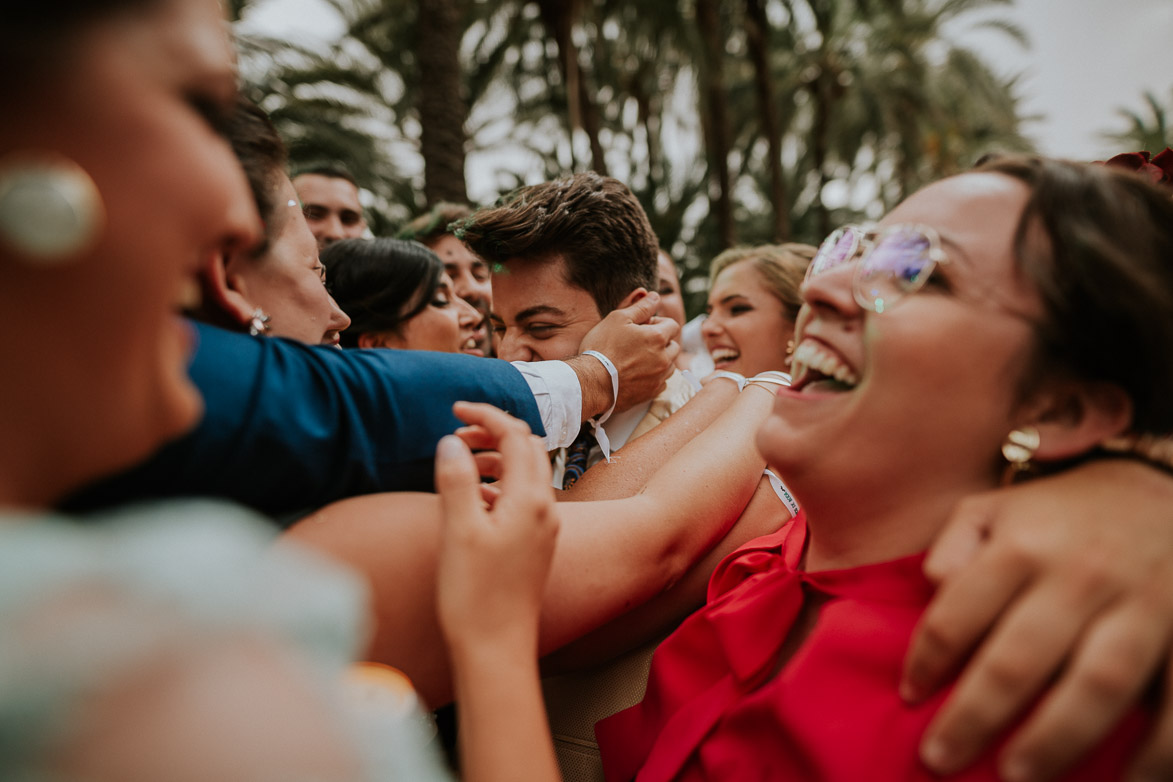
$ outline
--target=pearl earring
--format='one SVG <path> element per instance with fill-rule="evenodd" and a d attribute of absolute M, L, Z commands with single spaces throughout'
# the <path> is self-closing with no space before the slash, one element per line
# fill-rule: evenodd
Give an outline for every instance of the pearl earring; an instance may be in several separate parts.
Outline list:
<path fill-rule="evenodd" d="M 95 243 L 104 224 L 105 212 L 100 193 L 90 176 L 76 163 L 59 155 L 11 159 L 0 165 L 0 241 L 14 250 L 30 264 L 51 265 L 67 262 Z"/>

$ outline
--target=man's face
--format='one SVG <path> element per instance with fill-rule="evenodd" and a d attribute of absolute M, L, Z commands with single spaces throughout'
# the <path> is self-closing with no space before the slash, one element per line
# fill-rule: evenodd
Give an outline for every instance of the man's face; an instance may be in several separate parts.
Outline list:
<path fill-rule="evenodd" d="M 589 292 L 566 281 L 564 260 L 556 256 L 548 260 L 511 259 L 492 275 L 493 327 L 497 357 L 510 361 L 530 361 L 563 359 L 578 354 L 582 337 L 603 318 Z"/>
<path fill-rule="evenodd" d="M 316 174 L 304 174 L 294 178 L 293 183 L 303 207 L 305 218 L 321 249 L 334 242 L 346 238 L 360 238 L 364 235 L 367 225 L 363 216 L 357 188 L 346 179 Z"/>

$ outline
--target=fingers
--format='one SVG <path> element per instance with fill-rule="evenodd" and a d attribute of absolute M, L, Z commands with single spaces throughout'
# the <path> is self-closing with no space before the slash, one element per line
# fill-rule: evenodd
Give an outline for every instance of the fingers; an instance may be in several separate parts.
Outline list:
<path fill-rule="evenodd" d="M 512 433 L 521 430 L 528 434 L 530 430 L 526 423 L 507 414 L 494 406 L 485 403 L 457 402 L 453 405 L 454 416 L 470 426 L 464 428 L 482 432 L 484 436 L 498 439 L 508 433 Z"/>
<path fill-rule="evenodd" d="M 453 407 L 454 414 L 461 420 L 472 426 L 479 426 L 496 444 L 500 461 L 498 490 L 513 502 L 523 506 L 544 500 L 541 490 L 550 491 L 550 469 L 548 456 L 540 439 L 534 436 L 526 423 L 507 414 L 497 408 L 487 404 L 458 402 Z"/>
<path fill-rule="evenodd" d="M 481 484 L 480 490 L 482 499 L 490 511 L 500 496 L 500 490 L 494 486 L 489 484 Z"/>
<path fill-rule="evenodd" d="M 480 480 L 476 465 L 468 448 L 459 438 L 450 435 L 442 438 L 437 445 L 435 464 L 435 484 L 444 511 L 443 515 L 449 526 L 466 524 L 482 512 Z"/>
<path fill-rule="evenodd" d="M 974 566 L 943 585 L 938 591 L 919 622 L 907 655 L 901 689 L 902 698 L 914 702 L 921 700 L 937 689 L 961 666 L 962 662 L 1025 583 L 1027 575 L 1014 557 L 992 552 L 979 557 Z"/>
<path fill-rule="evenodd" d="M 957 572 L 974 558 L 987 532 L 990 521 L 989 507 L 980 497 L 973 500 L 963 500 L 957 507 L 947 525 L 934 542 L 924 563 L 924 572 L 931 581 L 938 584 L 951 574 Z"/>
<path fill-rule="evenodd" d="M 1087 749 L 1100 741 L 1116 724 L 1131 704 L 1135 703 L 1148 678 L 1144 673 L 1155 666 L 1168 640 L 1159 623 L 1151 621 L 1147 608 L 1136 601 L 1115 608 L 1086 632 L 1078 653 L 1061 679 L 1023 727 L 1017 731 L 1000 758 L 1000 765 L 1007 781 L 1050 779 L 1071 766 Z"/>
<path fill-rule="evenodd" d="M 643 324 L 648 322 L 655 314 L 660 303 L 660 298 L 657 292 L 651 291 L 628 306 L 615 311 L 635 324 Z"/>
<path fill-rule="evenodd" d="M 496 441 L 482 426 L 466 426 L 457 429 L 454 433 L 457 436 L 473 451 L 482 450 L 492 450 L 496 448 Z"/>
<path fill-rule="evenodd" d="M 1162 686 L 1161 701 L 1162 707 L 1155 723 L 1139 754 L 1130 768 L 1126 778 L 1128 782 L 1154 782 L 1173 778 L 1173 657 L 1167 664 Z"/>
<path fill-rule="evenodd" d="M 500 479 L 503 468 L 503 460 L 499 452 L 493 451 L 483 451 L 474 454 L 474 458 L 476 462 L 479 473 L 483 478 L 496 479 Z"/>
<path fill-rule="evenodd" d="M 1088 619 L 1103 608 L 1104 599 L 1096 597 L 1097 578 L 1091 576 L 1083 579 L 1047 581 L 1032 589 L 1009 610 L 959 680 L 956 688 L 926 731 L 922 746 L 925 763 L 939 773 L 952 773 L 969 764 L 1029 705 L 1063 663 Z"/>

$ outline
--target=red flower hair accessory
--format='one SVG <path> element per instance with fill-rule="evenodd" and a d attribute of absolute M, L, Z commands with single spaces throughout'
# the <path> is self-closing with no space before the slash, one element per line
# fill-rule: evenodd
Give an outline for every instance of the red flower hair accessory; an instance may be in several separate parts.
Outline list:
<path fill-rule="evenodd" d="M 1173 150 L 1167 147 L 1163 151 L 1150 158 L 1150 153 L 1146 151 L 1119 154 L 1106 161 L 1100 161 L 1105 165 L 1119 167 L 1139 172 L 1149 177 L 1152 182 L 1168 187 L 1173 188 Z"/>

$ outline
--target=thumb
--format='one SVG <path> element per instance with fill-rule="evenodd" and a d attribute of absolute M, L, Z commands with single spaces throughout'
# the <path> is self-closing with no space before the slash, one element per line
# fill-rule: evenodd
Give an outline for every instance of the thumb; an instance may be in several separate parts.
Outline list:
<path fill-rule="evenodd" d="M 440 498 L 446 523 L 462 523 L 466 519 L 475 517 L 482 509 L 479 473 L 472 453 L 460 438 L 454 435 L 447 435 L 441 439 L 437 445 L 435 463 L 435 485 Z"/>
<path fill-rule="evenodd" d="M 657 292 L 652 291 L 626 307 L 616 311 L 621 313 L 634 323 L 639 324 L 647 323 L 655 313 L 660 303 L 660 298 Z"/>

